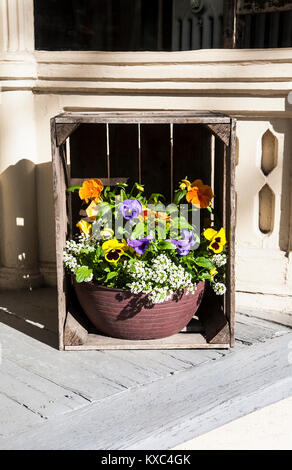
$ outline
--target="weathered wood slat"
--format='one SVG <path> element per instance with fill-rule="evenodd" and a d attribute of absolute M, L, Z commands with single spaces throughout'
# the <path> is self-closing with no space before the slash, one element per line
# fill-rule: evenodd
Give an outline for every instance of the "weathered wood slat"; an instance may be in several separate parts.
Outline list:
<path fill-rule="evenodd" d="M 66 198 L 66 179 L 62 161 L 56 139 L 56 123 L 54 117 L 51 121 L 51 142 L 52 150 L 53 172 L 54 201 L 55 205 L 55 218 L 56 240 L 56 254 L 57 276 L 58 300 L 59 337 L 59 348 L 62 350 L 64 346 L 63 339 L 63 332 L 66 313 L 66 298 L 65 294 L 66 288 L 66 283 L 64 274 L 63 259 L 63 252 L 65 245 L 68 227 L 67 227 Z"/>
<path fill-rule="evenodd" d="M 229 347 L 229 342 L 209 344 L 201 333 L 180 333 L 170 337 L 157 340 L 147 340 L 131 341 L 94 334 L 89 334 L 86 341 L 83 345 L 69 346 L 65 346 L 65 350 L 97 350 L 120 349 L 183 349 L 192 349 L 211 348 L 218 349 L 222 348 L 224 349 Z"/>
<path fill-rule="evenodd" d="M 248 345 L 255 344 L 260 342 L 264 342 L 275 337 L 284 335 L 291 331 L 291 329 L 284 326 L 270 323 L 266 321 L 261 320 L 254 318 L 250 318 L 237 314 L 236 329 L 236 334 L 235 336 L 236 340 Z"/>
<path fill-rule="evenodd" d="M 86 180 L 93 178 L 99 178 L 105 186 L 108 185 L 114 185 L 119 182 L 125 182 L 125 184 L 128 180 L 128 177 L 108 178 L 101 177 L 97 176 L 90 176 L 92 177 L 82 178 L 71 178 L 70 181 L 70 185 L 82 185 L 82 183 Z"/>
<path fill-rule="evenodd" d="M 34 374 L 9 360 L 4 360 L 1 365 L 0 372 L 0 394 L 3 394 L 13 400 L 21 406 L 30 410 L 32 414 L 35 414 L 45 419 L 65 413 L 84 406 L 88 406 L 89 401 L 77 394 L 73 393 L 37 374 Z M 5 429 L 1 427 L 1 430 L 5 433 Z"/>
<path fill-rule="evenodd" d="M 281 325 L 292 328 L 292 315 L 284 312 L 269 311 L 253 310 L 238 307 L 238 312 L 246 318 L 246 316 L 249 320 L 254 318 L 268 322 L 269 322 L 269 326 L 273 325 L 273 324 L 277 325 Z"/>
<path fill-rule="evenodd" d="M 134 386 L 140 385 L 160 379 L 174 372 L 183 370 L 191 366 L 190 361 L 174 358 L 178 351 L 173 351 L 171 356 L 165 356 L 164 351 L 123 351 L 119 350 L 106 352 L 98 351 L 85 351 L 81 354 L 77 351 L 62 353 L 3 324 L 0 325 L 3 362 L 7 360 L 33 374 L 49 381 L 66 390 L 68 395 L 75 393 L 93 402 Z M 189 351 L 194 355 L 194 359 L 198 363 L 220 357 L 222 356 L 214 351 L 214 355 L 207 351 Z"/>
<path fill-rule="evenodd" d="M 10 301 L 6 292 L 0 294 L 1 305 L 8 311 L 0 315 L 2 321 L 7 317 L 18 319 L 11 329 L 2 322 L 0 329 L 2 352 L 2 364 L 0 370 L 0 400 L 1 406 L 0 437 L 9 436 L 9 440 L 0 441 L 0 448 L 16 443 L 14 436 L 29 429 L 41 432 L 43 421 L 55 422 L 55 417 L 60 416 L 61 427 L 71 414 L 83 420 L 83 410 L 91 408 L 95 414 L 95 405 L 105 403 L 104 398 L 112 396 L 109 402 L 114 404 L 119 394 L 127 403 L 141 400 L 139 389 L 168 381 L 170 377 L 177 377 L 194 370 L 194 375 L 190 378 L 192 390 L 184 398 L 181 394 L 181 383 L 176 383 L 173 394 L 168 396 L 168 406 L 162 406 L 161 417 L 163 427 L 163 413 L 169 419 L 169 406 L 174 404 L 178 419 L 187 419 L 176 429 L 176 418 L 168 431 L 168 421 L 161 438 L 159 429 L 156 442 L 168 443 L 171 435 L 184 440 L 194 436 L 187 415 L 179 413 L 173 399 L 196 404 L 187 408 L 192 412 L 202 408 L 202 415 L 196 415 L 198 430 L 207 422 L 214 427 L 214 420 L 220 424 L 228 409 L 228 418 L 233 419 L 243 403 L 225 404 L 221 389 L 225 387 L 230 395 L 238 396 L 238 390 L 249 406 L 264 406 L 266 398 L 280 399 L 287 386 L 280 376 L 276 376 L 276 383 L 270 386 L 268 380 L 275 378 L 273 369 L 269 372 L 269 367 L 275 368 L 274 352 L 279 350 L 280 358 L 276 375 L 287 365 L 292 335 L 288 326 L 269 322 L 269 312 L 265 313 L 265 319 L 241 314 L 237 314 L 237 347 L 233 350 L 165 350 L 157 351 L 121 350 L 101 352 L 93 351 L 62 353 L 32 338 L 36 334 L 33 330 L 22 333 L 21 322 L 32 326 L 27 320 L 37 323 L 41 318 L 42 304 L 52 316 L 55 308 L 54 289 L 41 289 L 31 292 L 21 292 L 20 303 L 10 293 Z M 123 428 L 116 441 L 111 429 L 104 432 L 110 449 L 110 439 L 123 445 L 147 445 L 148 436 L 152 440 L 151 424 L 155 433 L 159 428 L 150 404 L 150 421 L 145 435 L 141 437 L 141 429 L 137 434 L 137 442 L 131 432 L 133 413 L 129 415 L 129 427 L 123 435 Z M 256 351 L 264 346 L 263 370 L 266 375 L 265 388 L 259 385 L 250 396 L 247 388 L 259 373 L 258 369 L 254 368 L 259 356 Z M 243 370 L 235 370 L 235 364 L 245 367 L 246 363 L 241 360 L 249 355 L 251 378 L 246 382 L 240 382 Z M 219 377 L 231 368 L 232 376 L 230 384 L 218 383 Z M 165 390 L 159 385 L 151 395 L 152 402 L 160 404 L 158 395 Z M 99 443 L 100 431 L 99 427 L 92 431 L 92 439 Z M 99 421 L 108 415 L 108 410 L 100 406 Z M 201 387 L 204 376 L 206 387 L 215 385 L 212 389 Z M 287 341 L 274 347 L 274 340 Z M 144 402 L 138 412 L 143 416 Z M 235 358 L 231 367 L 229 360 L 234 354 Z M 208 367 L 209 373 L 205 374 L 202 367 Z M 250 408 L 243 408 L 243 413 L 249 412 Z M 44 331 L 43 325 L 39 324 L 38 329 Z M 116 409 L 118 420 L 121 414 Z M 189 420 L 193 425 L 193 414 Z M 205 403 L 201 399 L 205 393 Z M 32 312 L 30 317 L 26 312 Z M 147 400 L 145 404 L 148 413 Z M 244 355 L 238 356 L 241 351 Z"/>
<path fill-rule="evenodd" d="M 121 374 L 118 367 L 114 364 L 111 373 L 107 374 L 104 369 L 106 359 L 101 352 L 85 352 L 81 355 L 73 353 L 69 355 L 65 353 L 62 354 L 57 350 L 22 334 L 2 324 L 1 326 L 2 361 L 9 360 L 33 374 L 40 376 L 67 390 L 68 394 L 75 393 L 90 401 L 101 399 L 119 392 L 126 388 L 120 382 Z M 90 364 L 86 357 L 91 354 L 95 354 L 95 361 Z M 11 344 L 15 344 L 12 351 Z"/>
<path fill-rule="evenodd" d="M 174 122 L 187 123 L 189 122 L 196 123 L 210 124 L 215 123 L 230 123 L 230 118 L 222 114 L 205 111 L 199 112 L 201 111 L 176 111 L 172 112 L 154 111 L 137 111 L 135 112 L 107 112 L 95 113 L 91 112 L 77 113 L 67 113 L 61 114 L 55 118 L 57 124 L 90 123 L 152 123 L 176 123 Z"/>
<path fill-rule="evenodd" d="M 214 366 L 212 362 L 187 370 L 183 373 L 170 376 L 163 381 L 154 382 L 137 389 L 125 391 L 109 400 L 100 402 L 50 421 L 11 439 L 2 439 L 0 446 L 4 449 L 123 449 L 167 449 L 264 406 L 290 396 L 292 392 L 292 365 L 287 362 L 287 351 L 292 335 L 288 334 L 282 337 L 273 339 L 267 343 L 249 347 L 236 353 L 230 353 Z"/>
<path fill-rule="evenodd" d="M 0 449 L 1 447 L 1 440 L 7 436 L 14 433 L 24 431 L 33 425 L 39 424 L 44 420 L 37 414 L 33 413 L 21 404 L 11 398 L 0 392 L 1 411 L 0 422 Z"/>
<path fill-rule="evenodd" d="M 170 358 L 174 358 L 190 365 L 191 366 L 199 366 L 208 362 L 212 360 L 212 361 L 220 359 L 226 355 L 230 354 L 232 350 L 214 349 L 204 349 L 193 351 L 195 350 L 188 350 L 163 350 L 163 354 Z"/>
<path fill-rule="evenodd" d="M 240 310 L 237 310 L 236 315 L 236 324 L 242 323 L 248 325 L 254 325 L 255 327 L 260 326 L 265 328 L 276 333 L 278 333 L 282 331 L 291 332 L 292 326 L 291 315 L 286 315 L 283 313 L 265 311 L 258 311 L 248 312 Z"/>
<path fill-rule="evenodd" d="M 231 347 L 234 343 L 235 306 L 235 230 L 236 222 L 235 177 L 236 144 L 236 119 L 232 119 L 231 122 L 230 146 L 225 148 L 225 168 L 226 172 L 225 187 L 225 226 L 228 243 L 228 259 L 226 273 L 226 280 L 227 294 L 225 294 L 226 314 L 229 321 L 231 338 Z"/>
<path fill-rule="evenodd" d="M 88 330 L 82 325 L 84 319 L 79 315 L 75 315 L 68 311 L 65 324 L 64 333 L 64 345 L 77 345 L 81 345 L 86 343 L 87 338 L 88 334 Z"/>

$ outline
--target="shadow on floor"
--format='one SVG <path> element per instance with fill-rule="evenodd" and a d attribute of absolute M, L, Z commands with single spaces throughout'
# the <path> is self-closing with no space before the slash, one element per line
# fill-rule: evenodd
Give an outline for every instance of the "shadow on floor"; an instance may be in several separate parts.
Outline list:
<path fill-rule="evenodd" d="M 57 311 L 57 293 L 55 288 L 49 288 L 35 289 L 31 291 L 27 290 L 21 290 L 0 292 L 0 322 L 9 326 L 29 336 L 53 347 L 57 347 L 58 342 Z"/>

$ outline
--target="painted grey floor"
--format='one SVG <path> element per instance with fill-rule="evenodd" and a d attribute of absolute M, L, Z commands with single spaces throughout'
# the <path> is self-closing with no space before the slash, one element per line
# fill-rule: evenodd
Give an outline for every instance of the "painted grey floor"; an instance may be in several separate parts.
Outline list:
<path fill-rule="evenodd" d="M 74 351 L 60 352 L 55 349 L 56 343 L 56 297 L 54 289 L 45 288 L 33 291 L 9 292 L 0 294 L 0 335 L 1 355 L 0 378 L 0 449 L 168 449 L 257 409 L 292 395 L 292 317 L 287 315 L 258 314 L 246 311 L 237 314 L 236 333 L 236 347 L 231 351 L 201 350 L 144 351 Z"/>

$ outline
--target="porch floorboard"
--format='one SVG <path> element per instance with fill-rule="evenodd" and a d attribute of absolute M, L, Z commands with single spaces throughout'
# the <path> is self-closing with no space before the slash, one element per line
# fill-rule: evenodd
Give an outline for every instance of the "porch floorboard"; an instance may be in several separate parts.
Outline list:
<path fill-rule="evenodd" d="M 292 333 L 290 316 L 284 314 L 276 323 L 272 314 L 262 312 L 259 319 L 253 312 L 241 312 L 236 315 L 236 347 L 230 350 L 178 350 L 58 351 L 55 347 L 57 343 L 56 306 L 56 294 L 53 288 L 45 288 L 32 291 L 0 292 L 0 331 L 1 353 L 0 384 L 0 449 L 167 449 L 292 394 L 292 359 Z"/>

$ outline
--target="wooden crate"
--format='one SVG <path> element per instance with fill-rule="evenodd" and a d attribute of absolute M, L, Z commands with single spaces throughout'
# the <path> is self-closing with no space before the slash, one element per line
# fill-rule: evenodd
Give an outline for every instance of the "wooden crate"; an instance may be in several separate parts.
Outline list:
<path fill-rule="evenodd" d="M 213 112 L 168 111 L 131 111 L 129 112 L 101 112 L 63 113 L 51 119 L 51 129 L 56 227 L 56 247 L 58 294 L 59 349 L 75 350 L 98 349 L 148 349 L 227 348 L 234 345 L 234 250 L 235 204 L 234 178 L 235 170 L 235 119 Z M 63 250 L 66 239 L 74 234 L 80 203 L 78 195 L 70 194 L 65 190 L 70 185 L 80 183 L 85 179 L 98 177 L 106 184 L 113 184 L 118 181 L 138 181 L 144 183 L 147 189 L 170 196 L 174 183 L 187 176 L 191 178 L 199 178 L 212 185 L 216 196 L 214 200 L 215 210 L 220 216 L 226 230 L 229 254 L 227 268 L 227 292 L 224 297 L 213 295 L 212 291 L 205 294 L 197 315 L 183 332 L 168 338 L 148 341 L 130 341 L 107 337 L 94 330 L 81 310 L 72 287 L 70 278 L 64 273 L 63 262 Z"/>

